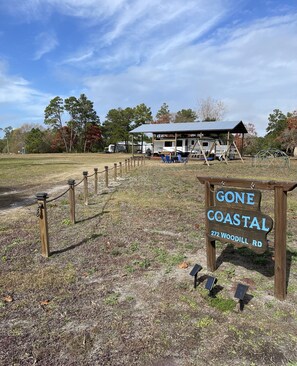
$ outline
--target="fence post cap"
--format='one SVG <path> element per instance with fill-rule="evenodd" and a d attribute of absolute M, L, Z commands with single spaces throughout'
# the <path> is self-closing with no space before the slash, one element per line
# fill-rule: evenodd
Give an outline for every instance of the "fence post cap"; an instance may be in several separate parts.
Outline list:
<path fill-rule="evenodd" d="M 40 192 L 36 194 L 36 198 L 39 200 L 46 200 L 48 197 L 48 193 L 44 192 Z"/>
<path fill-rule="evenodd" d="M 88 172 L 87 171 L 83 171 L 83 175 L 86 176 L 88 175 Z"/>
<path fill-rule="evenodd" d="M 68 185 L 74 185 L 75 184 L 75 180 L 73 179 L 69 179 L 68 181 Z"/>
<path fill-rule="evenodd" d="M 94 168 L 94 171 L 97 172 L 98 170 L 98 168 Z"/>

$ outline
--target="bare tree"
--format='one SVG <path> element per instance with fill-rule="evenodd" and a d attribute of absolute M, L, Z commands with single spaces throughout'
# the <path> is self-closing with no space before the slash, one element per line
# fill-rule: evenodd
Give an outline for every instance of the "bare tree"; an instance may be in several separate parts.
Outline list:
<path fill-rule="evenodd" d="M 199 102 L 199 107 L 197 113 L 198 118 L 202 121 L 215 121 L 222 120 L 226 112 L 226 107 L 224 103 L 222 101 L 213 99 L 209 97 L 205 99 L 201 99 Z"/>

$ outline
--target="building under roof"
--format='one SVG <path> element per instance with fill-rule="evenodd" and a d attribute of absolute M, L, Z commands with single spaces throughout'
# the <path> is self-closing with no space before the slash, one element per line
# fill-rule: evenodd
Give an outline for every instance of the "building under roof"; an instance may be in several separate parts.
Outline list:
<path fill-rule="evenodd" d="M 241 134 L 243 139 L 244 134 L 247 133 L 246 128 L 242 121 L 216 121 L 212 122 L 190 122 L 174 123 L 152 124 L 144 124 L 130 131 L 133 140 L 133 136 L 139 134 L 152 134 L 152 140 L 153 154 L 162 154 L 165 152 L 174 152 L 175 156 L 178 150 L 186 154 L 191 158 L 201 158 L 208 163 L 208 158 L 214 149 L 216 157 L 216 146 L 220 144 L 219 140 L 221 135 L 227 135 L 227 144 L 224 151 L 223 158 L 227 162 L 226 158 L 230 151 L 231 145 L 233 145 L 241 159 L 241 155 L 234 142 L 230 138 L 230 134 Z M 213 141 L 211 146 L 209 140 Z M 207 147 L 204 150 L 203 146 Z M 197 145 L 199 149 L 197 151 Z"/>
<path fill-rule="evenodd" d="M 144 133 L 162 134 L 167 133 L 192 133 L 203 134 L 204 136 L 225 134 L 229 132 L 230 133 L 240 133 L 242 134 L 247 133 L 246 127 L 244 125 L 242 121 L 216 121 L 212 122 L 194 122 L 174 123 L 152 124 L 143 124 L 129 132 L 133 134 Z"/>

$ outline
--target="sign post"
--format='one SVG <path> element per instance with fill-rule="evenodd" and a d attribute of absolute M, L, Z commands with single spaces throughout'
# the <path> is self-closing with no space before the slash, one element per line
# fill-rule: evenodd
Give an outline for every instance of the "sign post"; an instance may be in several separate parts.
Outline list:
<path fill-rule="evenodd" d="M 287 217 L 287 192 L 292 190 L 297 187 L 297 182 L 254 181 L 243 179 L 208 177 L 198 177 L 198 179 L 205 187 L 206 221 L 206 244 L 207 264 L 208 270 L 213 271 L 216 269 L 216 253 L 215 240 L 231 243 L 237 246 L 249 248 L 257 253 L 263 253 L 267 248 L 267 235 L 271 230 L 273 226 L 273 220 L 267 215 L 263 214 L 260 210 L 261 193 L 260 190 L 274 190 L 274 212 L 275 216 L 274 235 L 275 265 L 274 294 L 277 299 L 282 300 L 286 299 L 286 239 Z M 215 190 L 215 185 L 221 187 Z"/>

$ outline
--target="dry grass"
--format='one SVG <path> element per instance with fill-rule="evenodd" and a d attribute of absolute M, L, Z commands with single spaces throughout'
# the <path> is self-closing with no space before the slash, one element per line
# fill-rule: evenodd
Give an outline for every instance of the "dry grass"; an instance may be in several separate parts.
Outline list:
<path fill-rule="evenodd" d="M 197 181 L 197 176 L 248 177 L 254 179 L 273 179 L 297 181 L 295 161 L 289 170 L 260 167 L 255 168 L 249 163 L 233 162 L 227 165 L 216 162 L 209 167 L 198 163 L 166 165 L 155 161 L 136 169 L 124 180 L 112 184 L 107 194 L 90 195 L 90 205 L 85 207 L 78 190 L 77 225 L 69 225 L 67 202 L 62 198 L 49 205 L 49 227 L 52 256 L 48 259 L 41 258 L 38 225 L 34 206 L 25 207 L 19 216 L 2 215 L 0 226 L 0 254 L 1 266 L 0 289 L 0 365 L 117 365 L 180 366 L 203 365 L 296 365 L 297 317 L 296 305 L 297 276 L 297 253 L 296 232 L 297 203 L 295 191 L 288 193 L 288 294 L 286 302 L 276 301 L 273 295 L 273 265 L 272 252 L 262 255 L 218 243 L 218 260 L 216 298 L 209 298 L 203 282 L 195 289 L 189 271 L 196 262 L 203 266 L 200 276 L 202 281 L 207 272 L 206 267 L 204 232 L 204 187 Z M 248 297 L 243 312 L 239 312 L 234 297 L 234 290 L 238 282 L 249 284 Z M 273 216 L 273 196 L 266 192 L 263 196 L 262 210 Z M 77 166 L 75 158 L 66 175 L 80 170 L 84 162 Z M 190 266 L 184 270 L 178 266 L 183 260 Z M 48 176 L 48 186 L 53 181 Z"/>

